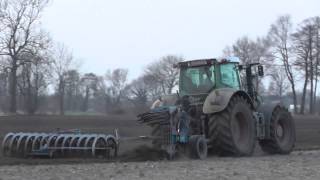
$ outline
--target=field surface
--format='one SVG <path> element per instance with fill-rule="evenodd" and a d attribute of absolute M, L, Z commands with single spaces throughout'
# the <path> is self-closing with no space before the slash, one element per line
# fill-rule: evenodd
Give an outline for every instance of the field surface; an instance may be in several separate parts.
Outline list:
<path fill-rule="evenodd" d="M 3 137 L 10 132 L 53 132 L 59 129 L 67 130 L 70 129 L 80 129 L 85 132 L 93 132 L 112 134 L 115 128 L 119 129 L 120 137 L 136 137 L 150 134 L 150 128 L 137 123 L 135 115 L 122 115 L 120 116 L 63 116 L 65 117 L 57 116 L 0 116 L 0 142 L 2 142 Z M 296 149 L 302 149 L 320 147 L 320 117 L 314 116 L 296 116 L 294 117 L 296 124 L 297 138 Z M 120 157 L 116 160 L 128 161 L 158 160 L 152 156 L 152 152 L 147 152 L 139 147 L 144 144 L 149 144 L 151 143 L 137 141 L 133 142 L 129 141 L 121 141 L 120 150 Z M 0 165 L 29 164 L 75 163 L 98 162 L 103 162 L 107 160 L 95 159 L 19 159 L 3 157 L 0 151 Z M 256 153 L 256 154 L 260 155 L 259 148 Z"/>
<path fill-rule="evenodd" d="M 320 151 L 310 151 L 308 152 L 295 152 L 288 156 L 263 156 L 247 158 L 221 158 L 213 157 L 203 161 L 195 160 L 179 160 L 171 162 L 164 161 L 152 162 L 109 163 L 97 164 L 98 163 L 90 164 L 46 165 L 28 166 L 19 165 L 11 166 L 4 166 L 0 167 L 0 178 L 4 180 L 11 180 L 15 179 L 20 180 L 24 179 L 37 180 L 87 180 L 92 179 L 115 180 L 133 180 L 137 179 L 148 180 L 202 180 L 282 180 L 320 180 Z"/>
<path fill-rule="evenodd" d="M 141 146 L 151 144 L 148 142 L 122 142 L 120 148 L 120 157 L 112 161 L 103 159 L 62 158 L 54 159 L 39 158 L 19 159 L 4 157 L 0 154 L 0 180 L 5 179 L 118 179 L 195 179 L 200 177 L 200 179 L 212 179 L 213 176 L 217 179 L 320 179 L 320 151 L 297 151 L 288 156 L 270 156 L 263 154 L 258 147 L 253 158 L 228 158 L 210 157 L 204 161 L 191 161 L 182 157 L 173 162 L 168 162 L 164 160 L 158 161 L 157 153 Z M 63 117 L 59 116 L 4 116 L 0 117 L 0 142 L 7 132 L 52 132 L 59 128 L 62 129 L 81 129 L 86 132 L 112 133 L 114 128 L 118 128 L 122 137 L 135 137 L 143 135 L 149 135 L 150 131 L 149 127 L 143 126 L 139 124 L 134 116 L 125 115 L 127 116 L 67 116 Z M 297 138 L 296 149 L 317 149 L 320 145 L 320 118 L 315 116 L 295 116 Z"/>

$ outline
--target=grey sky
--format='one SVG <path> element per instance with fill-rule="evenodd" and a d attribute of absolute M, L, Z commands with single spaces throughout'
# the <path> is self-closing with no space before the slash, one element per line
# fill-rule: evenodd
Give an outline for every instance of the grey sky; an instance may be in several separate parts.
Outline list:
<path fill-rule="evenodd" d="M 238 38 L 244 35 L 254 38 L 266 34 L 270 25 L 280 14 L 291 14 L 295 23 L 299 22 L 308 17 L 320 15 L 320 0 L 269 0 L 263 1 L 253 0 L 140 0 L 54 0 L 43 16 L 43 27 L 50 32 L 54 40 L 64 43 L 72 49 L 76 58 L 82 60 L 81 72 L 93 72 L 103 75 L 107 69 L 114 69 L 120 67 L 129 69 L 131 79 L 139 75 L 147 64 L 167 54 L 177 54 L 189 59 L 215 57 L 220 56 L 225 46 L 231 44 Z"/>

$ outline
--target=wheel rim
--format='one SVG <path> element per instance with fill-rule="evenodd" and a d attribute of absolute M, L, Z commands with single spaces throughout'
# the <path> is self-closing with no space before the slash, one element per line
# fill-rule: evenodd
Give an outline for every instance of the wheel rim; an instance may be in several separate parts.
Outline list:
<path fill-rule="evenodd" d="M 232 124 L 232 132 L 235 142 L 238 142 L 239 144 L 243 144 L 243 142 L 247 142 L 248 140 L 248 123 L 246 119 L 244 114 L 241 112 L 237 112 L 234 119 L 235 119 Z"/>
<path fill-rule="evenodd" d="M 199 138 L 197 143 L 198 149 L 198 155 L 200 159 L 202 159 L 206 158 L 207 154 L 207 146 L 205 140 L 201 138 Z"/>
<path fill-rule="evenodd" d="M 275 130 L 276 138 L 280 144 L 285 145 L 289 143 L 290 143 L 291 130 L 290 129 L 290 122 L 285 119 L 284 117 L 280 117 L 278 121 L 277 122 L 276 128 Z"/>
<path fill-rule="evenodd" d="M 279 139 L 283 139 L 285 133 L 284 132 L 284 128 L 282 123 L 281 122 L 280 120 L 277 125 L 276 132 L 276 134 Z"/>
<path fill-rule="evenodd" d="M 201 142 L 200 141 L 198 147 L 199 145 L 199 151 L 201 157 L 204 153 L 205 148 L 203 143 Z"/>

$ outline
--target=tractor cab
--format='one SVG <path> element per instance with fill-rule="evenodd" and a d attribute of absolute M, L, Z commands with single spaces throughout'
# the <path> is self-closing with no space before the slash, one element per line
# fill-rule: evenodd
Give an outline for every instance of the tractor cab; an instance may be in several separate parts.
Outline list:
<path fill-rule="evenodd" d="M 254 81 L 256 81 L 258 77 L 264 75 L 263 66 L 258 63 L 254 63 L 245 65 L 239 65 L 240 60 L 236 57 L 230 57 L 219 60 L 217 59 L 204 59 L 181 62 L 175 66 L 180 69 L 179 90 L 181 97 L 188 96 L 192 99 L 197 100 L 192 104 L 202 104 L 199 102 L 204 102 L 206 97 L 214 90 L 220 90 L 245 91 L 249 97 L 254 103 L 259 104 L 261 103 L 258 97 Z M 240 72 L 243 72 L 243 74 L 245 78 L 240 78 Z M 253 67 L 258 67 L 254 70 Z"/>
<path fill-rule="evenodd" d="M 194 97 L 197 96 L 201 96 L 205 97 L 212 91 L 216 89 L 227 88 L 231 88 L 237 90 L 241 90 L 241 83 L 239 73 L 239 60 L 236 58 L 231 58 L 229 59 L 218 60 L 216 59 L 208 59 L 196 60 L 184 62 L 180 62 L 177 66 L 180 70 L 179 87 L 179 91 L 181 96 L 190 96 Z"/>

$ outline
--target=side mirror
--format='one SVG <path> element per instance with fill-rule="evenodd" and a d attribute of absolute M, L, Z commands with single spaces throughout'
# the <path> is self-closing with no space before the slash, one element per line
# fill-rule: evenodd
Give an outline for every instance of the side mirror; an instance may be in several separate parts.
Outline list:
<path fill-rule="evenodd" d="M 258 68 L 258 75 L 260 76 L 264 76 L 264 69 L 262 65 L 259 65 Z"/>
<path fill-rule="evenodd" d="M 178 89 L 176 92 L 177 97 L 180 98 L 180 94 Z"/>
<path fill-rule="evenodd" d="M 244 68 L 243 65 L 238 65 L 239 72 L 240 70 L 241 72 Z"/>

